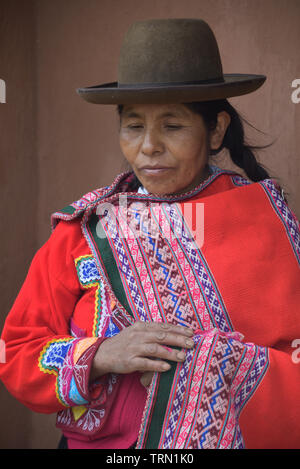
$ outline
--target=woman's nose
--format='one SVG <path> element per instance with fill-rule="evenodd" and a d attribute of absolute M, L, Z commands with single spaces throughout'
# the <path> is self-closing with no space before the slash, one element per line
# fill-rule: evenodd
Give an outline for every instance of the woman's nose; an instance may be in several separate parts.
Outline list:
<path fill-rule="evenodd" d="M 163 150 L 164 146 L 158 133 L 154 130 L 149 129 L 145 131 L 143 140 L 142 145 L 142 153 L 148 156 L 150 156 L 158 154 L 163 152 Z"/>

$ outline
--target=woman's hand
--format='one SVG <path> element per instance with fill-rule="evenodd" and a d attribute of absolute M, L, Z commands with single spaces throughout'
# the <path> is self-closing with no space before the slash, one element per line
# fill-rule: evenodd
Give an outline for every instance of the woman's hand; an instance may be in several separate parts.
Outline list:
<path fill-rule="evenodd" d="M 94 358 L 91 376 L 92 380 L 107 373 L 127 374 L 138 371 L 144 374 L 144 378 L 151 377 L 151 373 L 167 371 L 171 366 L 165 360 L 178 362 L 182 362 L 185 358 L 185 352 L 166 347 L 191 348 L 194 346 L 192 329 L 186 327 L 173 325 L 168 323 L 148 322 L 138 321 L 133 325 L 123 329 L 120 333 L 113 337 L 106 339 L 99 348 Z M 148 384 L 149 379 L 144 380 L 144 384 Z"/>

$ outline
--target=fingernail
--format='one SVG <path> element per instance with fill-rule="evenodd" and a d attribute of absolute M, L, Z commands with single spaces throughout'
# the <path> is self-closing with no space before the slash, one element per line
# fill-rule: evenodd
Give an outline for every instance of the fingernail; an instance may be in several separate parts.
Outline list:
<path fill-rule="evenodd" d="M 185 358 L 185 354 L 183 352 L 179 352 L 178 354 L 177 352 L 177 358 L 180 359 L 180 360 Z"/>
<path fill-rule="evenodd" d="M 162 367 L 164 370 L 168 370 L 170 368 L 170 364 L 166 363 L 165 362 L 162 366 Z"/>
<path fill-rule="evenodd" d="M 194 342 L 192 340 L 188 339 L 186 341 L 186 345 L 189 346 L 194 346 Z"/>

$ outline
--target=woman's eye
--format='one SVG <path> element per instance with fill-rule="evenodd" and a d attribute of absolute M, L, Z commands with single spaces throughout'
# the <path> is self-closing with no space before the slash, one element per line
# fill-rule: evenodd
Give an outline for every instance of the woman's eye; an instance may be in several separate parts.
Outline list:
<path fill-rule="evenodd" d="M 179 125 L 175 124 L 167 124 L 166 127 L 168 130 L 179 130 L 183 127 L 182 126 L 178 124 Z"/>
<path fill-rule="evenodd" d="M 140 124 L 132 124 L 128 126 L 129 129 L 133 129 L 133 130 L 137 129 L 141 129 L 144 127 Z"/>

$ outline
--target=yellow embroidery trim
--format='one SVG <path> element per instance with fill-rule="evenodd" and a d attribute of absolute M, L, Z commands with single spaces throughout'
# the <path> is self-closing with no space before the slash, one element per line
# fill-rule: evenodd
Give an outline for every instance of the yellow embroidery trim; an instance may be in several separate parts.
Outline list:
<path fill-rule="evenodd" d="M 89 255 L 84 255 L 75 259 L 75 265 L 77 270 L 79 282 L 83 288 L 88 289 L 95 287 L 96 287 L 95 294 L 95 302 L 94 319 L 93 323 L 92 334 L 94 337 L 98 337 L 98 329 L 101 312 L 101 283 L 99 279 L 99 281 L 95 281 L 87 284 L 83 284 L 80 279 L 80 276 L 78 272 L 78 264 L 84 259 L 89 259 L 94 260 L 93 256 Z"/>
<path fill-rule="evenodd" d="M 56 396 L 58 400 L 64 407 L 68 407 L 62 400 L 60 397 L 59 391 L 58 380 L 58 371 L 55 369 L 50 369 L 46 368 L 42 365 L 42 361 L 45 354 L 48 349 L 51 345 L 51 344 L 59 342 L 69 342 L 73 340 L 74 340 L 74 338 L 68 337 L 60 339 L 54 339 L 48 342 L 47 343 L 43 348 L 39 356 L 38 362 L 38 366 L 41 372 L 43 372 L 49 374 L 54 374 L 56 377 L 55 386 L 55 390 Z"/>

